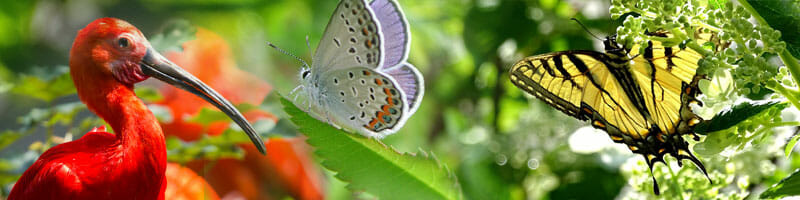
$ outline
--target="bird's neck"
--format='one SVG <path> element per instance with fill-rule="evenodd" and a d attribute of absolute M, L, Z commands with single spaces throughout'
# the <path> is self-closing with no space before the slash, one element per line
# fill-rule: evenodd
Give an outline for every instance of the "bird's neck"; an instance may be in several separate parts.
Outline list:
<path fill-rule="evenodd" d="M 123 84 L 108 76 L 93 76 L 102 78 L 94 78 L 90 84 L 78 84 L 79 80 L 75 80 L 77 89 L 82 101 L 86 103 L 88 108 L 108 123 L 114 131 L 117 139 L 125 149 L 130 150 L 148 152 L 147 159 L 159 164 L 165 165 L 166 159 L 165 139 L 159 124 L 154 115 L 150 112 L 142 101 L 135 95 L 132 85 Z"/>

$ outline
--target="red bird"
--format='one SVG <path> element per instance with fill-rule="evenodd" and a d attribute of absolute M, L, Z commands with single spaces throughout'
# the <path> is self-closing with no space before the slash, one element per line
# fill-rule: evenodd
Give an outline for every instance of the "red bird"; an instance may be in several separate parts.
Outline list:
<path fill-rule="evenodd" d="M 94 21 L 78 32 L 70 53 L 70 72 L 80 98 L 89 109 L 107 122 L 116 134 L 105 132 L 105 128 L 95 129 L 77 140 L 56 146 L 43 153 L 35 163 L 25 171 L 10 193 L 9 199 L 164 199 L 166 159 L 165 140 L 161 129 L 155 117 L 134 93 L 134 84 L 151 76 L 199 96 L 217 107 L 235 121 L 249 136 L 261 153 L 265 153 L 264 144 L 253 128 L 237 110 L 226 100 L 199 80 L 157 53 L 139 30 L 127 22 L 112 18 L 102 18 Z"/>

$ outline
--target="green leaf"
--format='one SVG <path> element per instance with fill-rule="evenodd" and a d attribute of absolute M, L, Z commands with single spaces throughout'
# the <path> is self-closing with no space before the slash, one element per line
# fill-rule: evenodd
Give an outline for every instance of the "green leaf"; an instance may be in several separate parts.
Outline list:
<path fill-rule="evenodd" d="M 231 119 L 224 113 L 220 111 L 216 108 L 209 108 L 203 107 L 205 108 L 201 108 L 200 112 L 194 116 L 193 116 L 186 121 L 188 122 L 204 124 L 209 124 L 213 122 L 224 121 Z M 251 110 L 257 109 L 259 107 L 251 104 L 243 103 L 235 106 L 237 110 L 241 113 L 247 112 Z"/>
<path fill-rule="evenodd" d="M 538 24 L 527 16 L 529 13 L 527 9 L 529 5 L 524 1 L 500 1 L 498 5 L 491 7 L 483 7 L 475 6 L 470 9 L 465 17 L 463 36 L 466 47 L 473 57 L 475 65 L 479 65 L 495 56 L 500 45 L 507 40 L 513 39 L 519 43 L 525 44 L 533 34 L 539 33 L 537 30 Z"/>
<path fill-rule="evenodd" d="M 459 179 L 465 195 L 469 199 L 511 199 L 511 185 L 508 181 L 504 181 L 499 174 L 500 166 L 495 161 L 493 153 L 486 148 L 479 147 L 465 148 L 466 154 L 458 169 Z"/>
<path fill-rule="evenodd" d="M 726 3 L 730 0 L 709 0 L 708 3 L 714 8 L 724 8 Z"/>
<path fill-rule="evenodd" d="M 800 57 L 800 4 L 798 4 L 796 0 L 747 0 L 747 1 L 769 25 L 774 29 L 781 31 L 781 40 L 787 43 L 786 50 L 795 57 Z"/>
<path fill-rule="evenodd" d="M 796 133 L 790 140 L 787 144 L 784 151 L 785 151 L 785 156 L 788 158 L 799 140 L 800 140 L 800 134 L 798 134 Z"/>
<path fill-rule="evenodd" d="M 7 130 L 0 133 L 0 150 L 5 149 L 5 147 L 6 147 L 14 142 L 22 136 L 24 135 L 23 133 L 9 130 Z"/>
<path fill-rule="evenodd" d="M 51 126 L 56 124 L 65 125 L 70 124 L 78 112 L 87 108 L 82 102 L 77 101 L 75 102 L 70 102 L 56 105 L 50 108 L 33 108 L 29 113 L 18 118 L 18 122 L 23 125 L 23 128 L 30 128 L 41 123 L 46 126 Z"/>
<path fill-rule="evenodd" d="M 796 170 L 796 171 L 776 184 L 772 186 L 761 194 L 759 197 L 763 199 L 771 199 L 783 197 L 785 196 L 800 195 L 800 170 Z"/>
<path fill-rule="evenodd" d="M 152 87 L 145 86 L 141 87 L 136 87 L 135 90 L 135 95 L 146 102 L 156 102 L 160 101 L 164 98 L 163 97 L 159 91 L 156 88 Z"/>
<path fill-rule="evenodd" d="M 210 136 L 206 135 L 198 141 L 186 142 L 174 137 L 167 138 L 167 144 L 168 160 L 171 162 L 185 163 L 194 160 L 202 159 L 205 160 L 215 160 L 225 158 L 241 159 L 244 155 L 244 151 L 237 145 L 245 143 L 246 144 L 252 142 L 249 138 L 235 123 L 231 123 L 228 128 L 222 134 L 215 136 Z M 263 119 L 252 123 L 256 131 L 264 138 L 272 136 L 271 132 L 277 123 L 270 119 Z"/>
<path fill-rule="evenodd" d="M 203 124 L 206 125 L 211 123 L 220 121 L 229 120 L 229 117 L 224 113 L 220 111 L 215 108 L 208 108 L 204 107 L 194 116 L 193 116 L 187 120 L 186 119 L 187 122 Z"/>
<path fill-rule="evenodd" d="M 57 67 L 53 69 L 42 70 L 38 73 L 33 73 L 36 75 L 21 75 L 11 92 L 20 95 L 27 96 L 42 100 L 46 102 L 50 102 L 56 98 L 76 93 L 76 91 L 69 73 L 69 68 L 65 66 Z"/>
<path fill-rule="evenodd" d="M 299 109 L 289 100 L 282 97 L 281 101 L 285 110 L 291 117 L 291 121 L 299 126 L 299 130 L 308 137 L 307 142 L 315 148 L 315 153 L 323 159 L 322 165 L 329 169 L 339 173 L 335 176 L 341 180 L 349 183 L 348 188 L 352 191 L 364 191 L 373 194 L 382 199 L 462 199 L 461 193 L 455 177 L 446 166 L 439 162 L 433 154 L 421 151 L 417 154 L 400 153 L 379 141 L 339 130 L 315 119 Z"/>
<path fill-rule="evenodd" d="M 712 119 L 702 122 L 695 127 L 694 131 L 699 134 L 704 134 L 727 129 L 764 111 L 770 108 L 777 107 L 781 109 L 785 108 L 788 104 L 772 100 L 762 100 L 760 101 L 748 101 L 742 102 L 730 108 L 717 113 Z"/>
<path fill-rule="evenodd" d="M 186 42 L 195 39 L 197 30 L 189 21 L 185 20 L 172 20 L 165 23 L 164 27 L 162 29 L 161 33 L 155 35 L 149 40 L 151 44 L 156 50 L 160 52 L 175 51 L 183 51 L 182 45 Z"/>
<path fill-rule="evenodd" d="M 14 85 L 10 83 L 0 81 L 0 94 L 4 93 L 8 91 L 12 88 L 13 88 Z"/>

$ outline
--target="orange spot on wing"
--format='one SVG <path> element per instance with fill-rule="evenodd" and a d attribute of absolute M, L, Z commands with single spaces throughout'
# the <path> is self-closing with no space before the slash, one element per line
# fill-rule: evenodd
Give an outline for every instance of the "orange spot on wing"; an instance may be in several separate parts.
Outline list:
<path fill-rule="evenodd" d="M 368 125 L 369 126 L 365 126 L 365 128 L 372 130 L 373 128 L 373 126 L 374 128 L 376 123 L 377 125 L 378 120 L 375 118 L 373 118 Z"/>
<path fill-rule="evenodd" d="M 378 86 L 379 84 L 379 86 L 383 84 L 383 83 L 380 79 L 376 78 L 375 81 Z"/>
<path fill-rule="evenodd" d="M 382 106 L 382 108 L 383 112 L 388 113 L 389 113 L 389 109 L 391 108 L 390 105 L 386 105 Z"/>

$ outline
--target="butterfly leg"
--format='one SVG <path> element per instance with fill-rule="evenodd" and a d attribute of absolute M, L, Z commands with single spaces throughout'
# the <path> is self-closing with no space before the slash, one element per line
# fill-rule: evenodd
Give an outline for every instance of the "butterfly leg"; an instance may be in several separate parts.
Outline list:
<path fill-rule="evenodd" d="M 300 89 L 304 89 L 302 90 L 305 91 L 305 89 L 303 85 L 299 85 L 293 89 L 289 94 L 289 96 L 295 95 L 294 96 L 293 101 L 296 102 L 297 98 L 300 95 L 296 92 Z"/>

